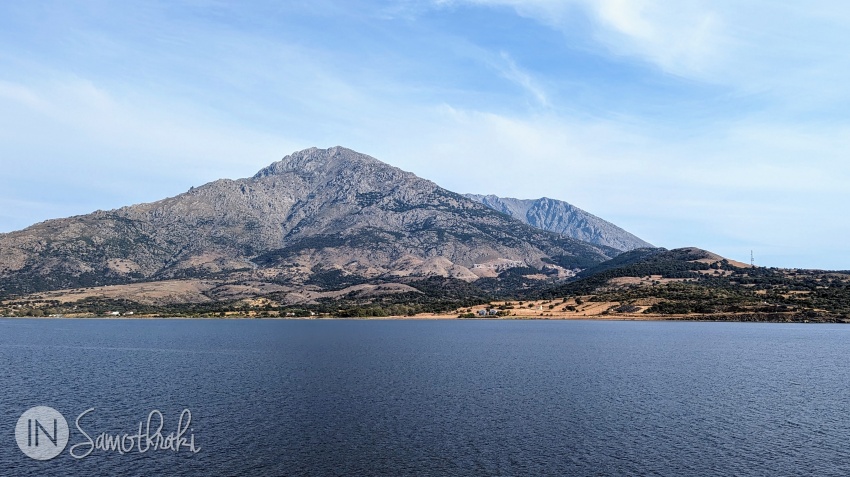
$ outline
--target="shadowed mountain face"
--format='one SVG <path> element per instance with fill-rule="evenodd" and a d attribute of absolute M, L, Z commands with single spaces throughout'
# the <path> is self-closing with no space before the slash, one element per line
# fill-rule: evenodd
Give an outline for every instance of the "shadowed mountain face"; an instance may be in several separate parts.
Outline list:
<path fill-rule="evenodd" d="M 566 202 L 545 198 L 533 200 L 525 200 L 510 198 L 503 198 L 493 195 L 487 195 L 465 194 L 466 197 L 477 201 L 493 209 L 508 215 L 535 227 L 594 244 L 606 246 L 625 251 L 641 248 L 653 247 L 652 245 L 614 225 Z"/>
<path fill-rule="evenodd" d="M 13 295 L 44 290 L 184 278 L 238 281 L 251 280 L 300 285 L 351 277 L 366 280 L 402 280 L 411 277 L 443 276 L 473 281 L 483 277 L 491 279 L 510 268 L 528 267 L 560 277 L 569 269 L 586 268 L 618 255 L 619 249 L 591 244 L 534 228 L 409 173 L 345 148 L 301 150 L 265 168 L 250 178 L 235 180 L 222 179 L 157 202 L 40 223 L 20 231 L 0 235 L 0 295 Z"/>

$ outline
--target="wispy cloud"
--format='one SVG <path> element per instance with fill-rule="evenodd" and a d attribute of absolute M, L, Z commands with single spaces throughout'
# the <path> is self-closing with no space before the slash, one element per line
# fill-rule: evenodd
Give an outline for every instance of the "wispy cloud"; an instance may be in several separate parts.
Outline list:
<path fill-rule="evenodd" d="M 462 4 L 512 8 L 519 14 L 569 34 L 574 16 L 584 11 L 595 23 L 595 38 L 598 44 L 613 53 L 642 60 L 668 73 L 696 80 L 728 85 L 748 93 L 768 93 L 778 100 L 799 106 L 801 100 L 819 102 L 849 97 L 846 88 L 837 88 L 839 80 L 850 75 L 850 68 L 835 49 L 850 40 L 850 6 L 826 0 L 816 0 L 802 4 L 758 1 L 742 2 L 727 0 L 685 0 L 674 2 L 659 0 L 451 0 L 437 3 L 444 6 Z M 806 94 L 793 96 L 802 88 L 807 88 Z"/>
<path fill-rule="evenodd" d="M 807 253 L 810 249 L 841 250 L 850 229 L 850 223 L 843 219 L 843 184 L 850 175 L 850 167 L 842 158 L 850 136 L 842 125 L 818 131 L 793 130 L 780 122 L 730 123 L 725 128 L 673 140 L 650 127 L 607 120 L 570 119 L 550 114 L 520 117 L 453 108 L 447 105 L 427 114 L 421 111 L 420 138 L 405 143 L 385 141 L 379 156 L 402 165 L 453 190 L 530 198 L 545 196 L 565 199 L 661 246 L 676 247 L 695 243 L 735 259 L 744 259 L 752 247 L 760 251 L 763 262 L 778 266 L 849 267 L 850 262 L 834 255 L 817 259 Z M 813 234 L 812 227 L 825 232 Z M 807 157 L 803 168 L 800 158 Z"/>
<path fill-rule="evenodd" d="M 227 3 L 167 2 L 77 8 L 79 4 L 47 1 L 37 10 L 25 3 L 0 5 L 0 150 L 4 173 L 0 178 L 0 203 L 16 209 L 0 217 L 0 231 L 18 227 L 28 216 L 31 221 L 160 198 L 215 178 L 247 176 L 285 154 L 302 147 L 343 145 L 368 153 L 455 190 L 527 197 L 547 196 L 568 200 L 662 246 L 699 245 L 739 259 L 754 244 L 774 255 L 772 264 L 850 267 L 825 254 L 807 255 L 812 247 L 841 251 L 850 226 L 844 219 L 842 186 L 850 179 L 845 153 L 850 148 L 846 80 L 850 73 L 842 50 L 850 35 L 850 8 L 819 0 L 804 5 L 770 2 L 623 0 L 421 0 L 388 5 L 384 2 L 262 2 L 244 6 Z"/>
<path fill-rule="evenodd" d="M 482 6 L 501 6 L 514 8 L 518 14 L 532 18 L 555 29 L 566 29 L 571 27 L 570 17 L 583 11 L 597 22 L 596 37 L 598 42 L 618 54 L 632 55 L 646 60 L 669 72 L 686 76 L 698 75 L 711 69 L 718 61 L 726 40 L 721 9 L 717 7 L 717 2 L 705 2 L 698 0 L 685 0 L 673 3 L 657 0 L 455 0 L 451 4 L 467 3 Z"/>
<path fill-rule="evenodd" d="M 204 111 L 177 104 L 163 104 L 159 98 L 143 97 L 117 99 L 114 94 L 86 80 L 68 77 L 62 80 L 24 85 L 4 83 L 0 91 L 15 91 L 15 96 L 0 94 L 0 137 L 3 141 L 4 173 L 0 181 L 7 201 L 14 200 L 19 204 L 17 217 L 27 213 L 41 220 L 57 215 L 41 215 L 46 212 L 70 215 L 157 199 L 180 192 L 189 186 L 221 177 L 245 175 L 297 145 L 292 141 L 256 132 L 235 124 L 206 116 Z M 45 206 L 50 201 L 55 202 L 53 207 Z M 20 226 L 20 219 L 11 222 Z"/>
<path fill-rule="evenodd" d="M 499 55 L 501 61 L 495 66 L 505 78 L 518 85 L 534 97 L 537 102 L 542 106 L 549 106 L 549 101 L 545 92 L 536 79 L 528 72 L 518 67 L 513 58 L 506 52 L 502 51 Z"/>

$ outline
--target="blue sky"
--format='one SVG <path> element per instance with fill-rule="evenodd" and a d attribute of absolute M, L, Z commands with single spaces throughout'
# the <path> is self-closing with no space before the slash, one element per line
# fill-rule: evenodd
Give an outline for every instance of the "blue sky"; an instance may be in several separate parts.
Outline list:
<path fill-rule="evenodd" d="M 452 190 L 525 198 L 550 197 L 570 202 L 663 247 L 697 246 L 744 261 L 753 249 L 758 265 L 850 269 L 847 181 L 850 177 L 850 64 L 846 50 L 850 37 L 850 3 L 826 1 L 470 0 L 230 2 L 222 1 L 90 1 L 2 2 L 0 10 L 0 233 L 15 230 L 39 221 L 156 200 L 221 177 L 244 178 L 288 153 L 308 147 L 346 146 L 422 176 Z"/>

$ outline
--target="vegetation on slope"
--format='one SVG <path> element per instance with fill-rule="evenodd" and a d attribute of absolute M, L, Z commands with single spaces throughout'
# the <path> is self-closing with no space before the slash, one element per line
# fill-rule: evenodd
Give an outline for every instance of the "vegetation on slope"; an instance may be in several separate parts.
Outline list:
<path fill-rule="evenodd" d="M 648 316 L 676 319 L 749 321 L 850 321 L 850 273 L 753 267 L 729 261 L 700 249 L 637 249 L 583 271 L 573 280 L 559 285 L 556 276 L 547 278 L 536 268 L 518 267 L 503 270 L 497 278 L 483 278 L 471 283 L 446 277 L 408 278 L 400 285 L 398 277 L 367 278 L 333 269 L 315 268 L 307 285 L 310 290 L 323 290 L 309 299 L 294 301 L 283 291 L 271 291 L 247 298 L 226 298 L 210 294 L 205 303 L 143 304 L 124 299 L 90 297 L 71 303 L 48 300 L 14 299 L 0 306 L 0 315 L 33 316 L 91 314 L 95 315 L 222 316 L 292 317 L 305 316 L 367 317 L 408 316 L 424 313 L 466 314 L 483 304 L 509 300 L 536 300 L 534 316 L 554 316 L 558 313 L 572 313 L 577 317 L 593 317 L 595 312 L 608 316 Z M 226 286 L 247 286 L 242 282 L 232 282 Z"/>
<path fill-rule="evenodd" d="M 639 307 L 645 313 L 696 319 L 754 321 L 850 321 L 850 273 L 737 266 L 724 259 L 712 260 L 707 252 L 690 249 L 670 251 L 640 251 L 630 252 L 582 273 L 575 281 L 544 292 L 537 296 L 545 298 L 587 296 L 589 300 L 601 302 L 617 302 L 625 306 Z"/>

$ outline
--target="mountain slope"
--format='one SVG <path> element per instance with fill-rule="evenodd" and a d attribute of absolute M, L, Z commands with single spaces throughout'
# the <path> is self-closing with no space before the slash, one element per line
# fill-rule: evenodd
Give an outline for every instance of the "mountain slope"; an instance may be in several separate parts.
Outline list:
<path fill-rule="evenodd" d="M 588 243 L 536 229 L 411 174 L 349 149 L 337 147 L 328 149 L 313 148 L 291 154 L 246 179 L 215 181 L 166 200 L 68 218 L 47 221 L 17 232 L 0 235 L 0 295 L 15 295 L 45 290 L 185 278 L 233 281 L 256 280 L 285 285 L 325 287 L 368 281 L 435 276 L 458 278 L 468 281 L 496 278 L 507 269 L 525 266 L 552 276 L 566 276 L 568 269 L 586 268 L 619 254 L 617 249 Z"/>
<path fill-rule="evenodd" d="M 528 200 L 509 198 L 503 198 L 493 195 L 463 194 L 468 198 L 472 199 L 535 227 L 594 244 L 607 246 L 623 251 L 652 247 L 652 245 L 613 224 L 591 214 L 566 202 L 547 198 Z"/>

